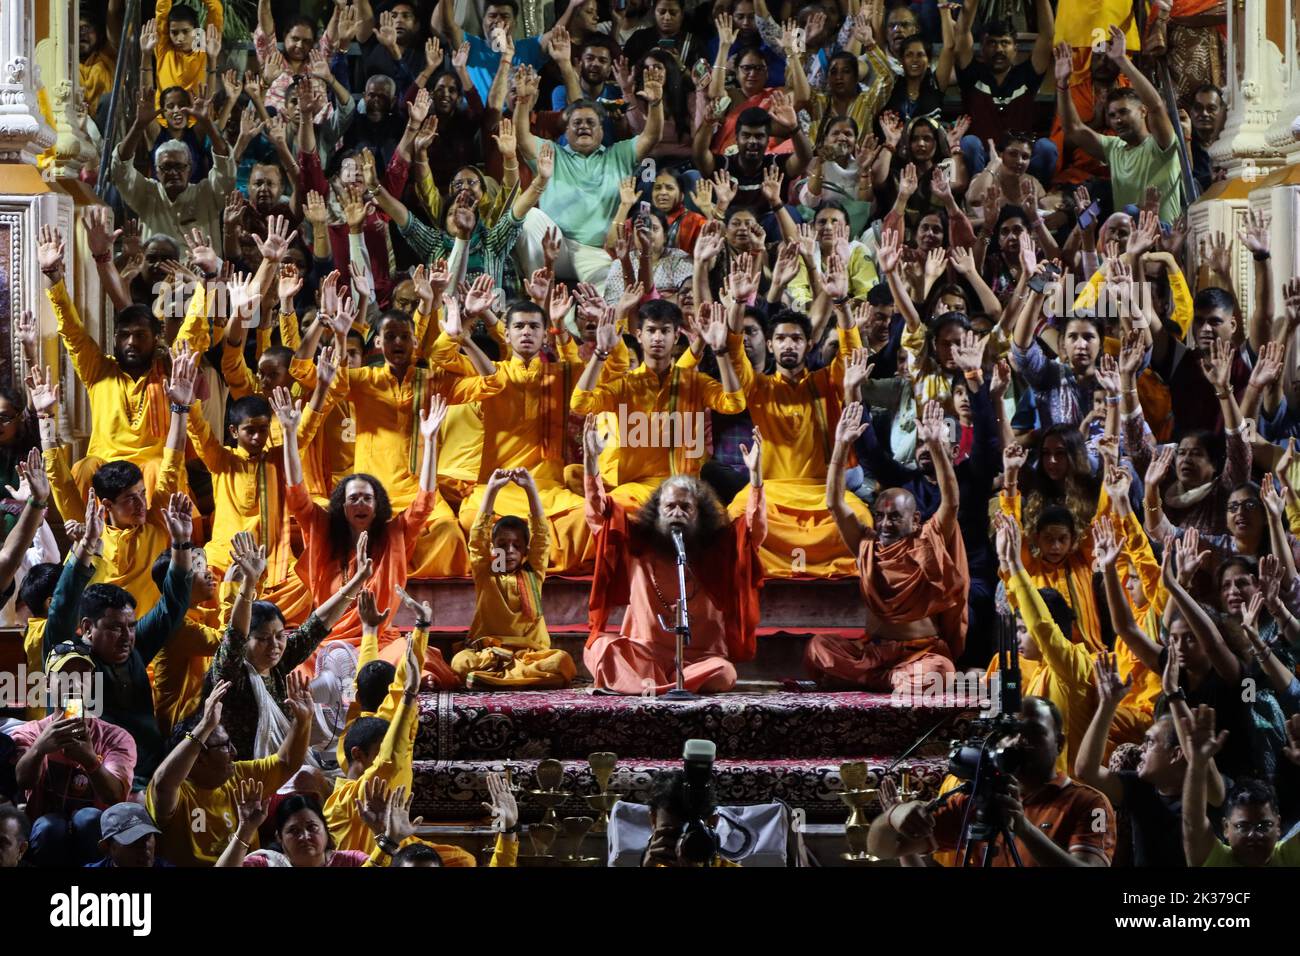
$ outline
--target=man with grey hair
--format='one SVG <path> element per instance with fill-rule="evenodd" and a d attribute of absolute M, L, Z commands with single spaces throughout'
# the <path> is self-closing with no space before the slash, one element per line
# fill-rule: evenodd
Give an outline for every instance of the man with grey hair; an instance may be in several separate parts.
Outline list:
<path fill-rule="evenodd" d="M 647 503 L 632 514 L 605 492 L 597 462 L 602 446 L 594 413 L 586 416 L 583 440 L 588 525 L 596 536 L 596 562 L 590 601 L 591 630 L 583 659 L 598 689 L 627 694 L 662 694 L 675 687 L 676 619 L 679 596 L 674 530 L 680 533 L 686 556 L 687 609 L 692 631 L 682 657 L 684 687 L 692 692 L 721 692 L 733 689 L 737 676 L 733 661 L 751 659 L 755 654 L 762 566 L 757 552 L 767 530 L 761 463 L 762 440 L 756 428 L 750 446 L 741 446 L 752 490 L 745 515 L 731 522 L 711 488 L 697 477 L 678 474 L 663 481 Z M 611 610 L 626 605 L 619 633 L 603 633 Z"/>
<path fill-rule="evenodd" d="M 563 241 L 554 269 L 558 276 L 603 286 L 612 261 L 604 249 L 605 233 L 619 206 L 621 181 L 632 174 L 659 143 L 663 126 L 663 79 L 648 73 L 637 96 L 642 98 L 647 117 L 644 128 L 635 139 L 604 145 L 604 108 L 588 98 L 571 102 L 564 111 L 566 144 L 555 143 L 554 175 L 537 208 L 528 213 L 518 243 L 522 274 L 527 275 L 544 263 L 543 240 L 551 229 L 558 228 Z M 537 76 L 523 69 L 516 77 L 515 128 L 519 157 L 534 169 L 543 139 L 532 134 L 529 117 L 538 97 Z"/>
<path fill-rule="evenodd" d="M 227 195 L 236 187 L 236 166 L 228 144 L 211 118 L 209 101 L 199 97 L 181 111 L 194 120 L 196 135 L 207 137 L 211 145 L 213 164 L 208 176 L 198 183 L 190 183 L 192 161 L 189 149 L 182 141 L 168 141 L 158 147 L 154 154 L 155 180 L 140 174 L 130 162 L 150 120 L 157 114 L 153 89 L 142 89 L 134 121 L 113 154 L 111 176 L 124 200 L 139 217 L 144 238 L 158 233 L 178 238 L 197 228 L 212 241 L 218 241 L 222 233 L 222 214 Z"/>
<path fill-rule="evenodd" d="M 375 156 L 377 167 L 382 170 L 386 169 L 406 129 L 408 117 L 396 108 L 397 88 L 395 81 L 387 75 L 373 75 L 366 81 L 362 98 L 362 107 L 349 125 L 342 139 L 342 150 L 368 148 Z"/>

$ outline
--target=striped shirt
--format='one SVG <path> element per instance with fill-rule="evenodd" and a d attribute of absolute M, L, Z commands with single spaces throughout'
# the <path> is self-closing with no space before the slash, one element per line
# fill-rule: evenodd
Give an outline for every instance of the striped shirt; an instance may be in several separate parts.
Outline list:
<path fill-rule="evenodd" d="M 475 276 L 485 273 L 491 276 L 497 288 L 502 290 L 507 299 L 514 297 L 519 287 L 518 277 L 511 256 L 524 221 L 514 216 L 512 205 L 518 189 L 517 185 L 507 198 L 504 214 L 489 228 L 485 226 L 481 218 L 477 221 L 469 243 L 466 281 L 472 281 Z M 429 261 L 450 258 L 455 238 L 441 228 L 429 225 L 411 214 L 405 226 L 398 230 L 414 252 Z"/>

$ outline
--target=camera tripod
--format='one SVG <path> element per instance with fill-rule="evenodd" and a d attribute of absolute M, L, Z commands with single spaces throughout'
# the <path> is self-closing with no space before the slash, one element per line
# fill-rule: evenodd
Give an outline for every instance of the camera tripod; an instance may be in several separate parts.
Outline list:
<path fill-rule="evenodd" d="M 998 840 L 1002 839 L 1016 867 L 1023 867 L 1023 863 L 1013 837 L 1000 813 L 995 810 L 997 817 L 996 821 L 982 820 L 983 808 L 976 808 L 976 819 L 968 824 L 963 835 L 966 847 L 962 863 L 963 868 L 970 867 L 975 856 L 977 845 L 984 844 L 980 867 L 992 867 L 996 857 Z"/>

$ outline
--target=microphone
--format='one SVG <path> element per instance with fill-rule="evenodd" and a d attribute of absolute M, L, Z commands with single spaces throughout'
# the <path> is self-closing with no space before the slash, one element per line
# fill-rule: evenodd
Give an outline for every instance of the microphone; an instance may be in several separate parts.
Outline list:
<path fill-rule="evenodd" d="M 679 560 L 685 561 L 685 547 L 683 531 L 685 527 L 679 523 L 675 523 L 670 526 L 670 533 L 677 556 Z"/>

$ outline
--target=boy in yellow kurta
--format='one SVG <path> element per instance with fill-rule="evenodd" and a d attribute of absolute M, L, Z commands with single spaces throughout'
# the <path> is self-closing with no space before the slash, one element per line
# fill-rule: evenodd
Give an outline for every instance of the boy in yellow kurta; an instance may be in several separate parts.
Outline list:
<path fill-rule="evenodd" d="M 665 300 L 651 300 L 640 305 L 637 338 L 643 353 L 643 364 L 617 379 L 600 377 L 603 365 L 617 345 L 618 335 L 612 314 L 603 318 L 597 329 L 597 346 L 572 396 L 571 409 L 580 414 L 617 412 L 619 437 L 618 481 L 609 495 L 625 508 L 635 508 L 648 501 L 657 486 L 673 474 L 698 474 L 704 455 L 704 418 L 707 410 L 733 415 L 747 408 L 737 369 L 745 360 L 742 349 L 738 359 L 724 319 L 718 313 L 702 326 L 702 338 L 717 356 L 721 383 L 692 368 L 684 368 L 674 363 L 673 349 L 684 319 L 679 307 Z"/>
<path fill-rule="evenodd" d="M 1063 505 L 1049 505 L 1043 509 L 1032 532 L 1038 554 L 1031 552 L 1028 537 L 1023 543 L 1023 562 L 1036 588 L 1051 588 L 1060 593 L 1075 615 L 1075 622 L 1071 641 L 1085 643 L 1092 654 L 1104 649 L 1099 614 L 1092 583 L 1094 560 L 1090 529 L 1077 527 L 1072 512 Z M 1013 518 L 1020 524 L 1022 502 L 1018 487 L 1018 476 L 1024 452 L 1013 448 L 1004 453 L 1003 489 L 998 499 L 1000 512 Z M 1123 521 L 1136 521 L 1127 497 L 1128 475 L 1118 472 L 1107 476 L 1108 491 L 1112 479 L 1118 482 L 1116 494 L 1104 493 L 1098 503 L 1097 516 L 1110 512 Z"/>
<path fill-rule="evenodd" d="M 394 514 L 408 507 L 418 492 L 418 409 L 426 407 L 432 394 L 440 395 L 451 405 L 481 400 L 500 391 L 501 377 L 458 376 L 439 367 L 419 368 L 414 364 L 414 329 L 410 318 L 392 309 L 382 315 L 377 333 L 384 357 L 384 365 L 342 369 L 331 389 L 338 400 L 352 399 L 356 425 L 355 470 L 375 477 L 388 493 Z M 449 505 L 440 496 L 418 541 L 409 573 L 410 578 L 469 576 L 468 552 L 463 534 Z"/>
<path fill-rule="evenodd" d="M 413 777 L 413 747 L 419 715 L 418 693 L 423 645 L 427 643 L 426 607 L 419 612 L 421 619 L 411 635 L 394 688 L 399 695 L 390 720 L 375 716 L 363 716 L 354 720 L 344 736 L 345 776 L 337 781 L 324 806 L 325 818 L 337 850 L 356 850 L 371 854 L 375 848 L 374 835 L 358 811 L 358 799 L 365 795 L 372 779 L 381 779 L 393 789 L 404 787 L 409 791 Z M 465 853 L 454 848 L 435 845 L 445 865 L 473 865 L 472 859 L 455 859 Z"/>
<path fill-rule="evenodd" d="M 1019 613 L 1030 638 L 1029 647 L 1022 643 L 1021 661 L 1023 694 L 1042 697 L 1052 701 L 1062 713 L 1066 746 L 1058 756 L 1057 771 L 1069 772 L 1095 706 L 1091 676 L 1092 655 L 1084 645 L 1072 642 L 1065 636 L 1071 611 L 1062 603 L 1053 615 L 1022 561 L 1019 523 L 1014 519 L 1001 513 L 995 519 L 1000 570 L 1006 583 L 1008 601 Z"/>
<path fill-rule="evenodd" d="M 210 431 L 207 421 L 197 408 L 189 415 L 188 434 L 198 455 L 212 475 L 215 512 L 208 552 L 211 565 L 221 574 L 230 566 L 230 543 L 236 533 L 246 531 L 267 550 L 267 569 L 262 598 L 275 603 L 289 624 L 305 621 L 311 609 L 311 596 L 303 580 L 295 573 L 295 556 L 292 549 L 290 516 L 285 501 L 285 484 L 279 447 L 271 444 L 272 407 L 261 395 L 246 395 L 231 404 L 229 430 L 237 445 L 231 449 L 217 441 Z M 332 349 L 322 355 L 318 382 L 311 405 L 318 415 L 327 399 L 328 386 L 337 373 Z M 288 391 L 281 387 L 276 394 L 290 402 Z"/>
<path fill-rule="evenodd" d="M 136 601 L 137 612 L 147 613 L 161 598 L 151 573 L 156 556 L 170 547 L 170 537 L 161 514 L 172 494 L 180 490 L 184 466 L 185 414 L 172 416 L 158 468 L 150 485 L 140 467 L 130 461 L 110 461 L 101 465 L 89 476 L 94 494 L 106 504 L 108 520 L 101 539 L 103 552 L 90 583 L 112 583 L 126 589 Z M 68 466 L 66 450 L 59 442 L 56 429 L 57 390 L 33 370 L 35 383 L 30 390 L 32 405 L 38 416 L 44 461 L 54 503 L 65 520 L 76 520 L 85 513 L 86 497 L 81 493 Z M 174 394 L 184 397 L 192 390 L 198 356 L 182 347 L 173 357 L 172 379 L 162 401 Z"/>
<path fill-rule="evenodd" d="M 44 635 L 49 606 L 62 569 L 61 564 L 51 562 L 36 565 L 29 569 L 18 592 L 18 602 L 27 608 L 29 615 L 26 625 L 23 642 L 28 674 L 43 673 L 45 664 L 42 656 Z M 43 707 L 28 708 L 27 715 L 28 720 L 40 720 L 47 712 Z"/>
<path fill-rule="evenodd" d="M 584 500 L 569 490 L 564 481 L 564 455 L 570 402 L 583 368 L 573 355 L 550 363 L 540 355 L 546 336 L 546 321 L 541 309 L 530 301 L 512 304 L 505 317 L 510 356 L 493 364 L 462 333 L 459 316 L 451 309 L 442 318 L 443 331 L 434 344 L 431 360 L 450 374 L 469 375 L 476 371 L 499 379 L 501 390 L 480 400 L 483 441 L 474 484 L 460 505 L 460 525 L 467 533 L 479 514 L 491 477 L 499 470 L 526 469 L 532 477 L 548 528 L 548 562 L 537 569 L 551 573 L 577 572 L 592 559 L 592 539 L 584 517 Z M 511 488 L 508 481 L 494 500 L 495 513 L 522 518 L 532 514 L 532 505 L 522 486 Z M 472 357 L 472 362 L 457 351 L 462 343 Z M 477 314 L 468 311 L 473 299 L 467 305 L 467 319 Z"/>
<path fill-rule="evenodd" d="M 856 576 L 856 556 L 849 552 L 825 503 L 826 475 L 841 407 L 847 359 L 860 347 L 860 337 L 844 306 L 836 306 L 839 349 L 832 364 L 814 372 L 807 369 L 806 358 L 813 345 L 811 323 L 804 314 L 791 311 L 778 312 L 770 321 L 769 338 L 778 363 L 776 374 L 755 373 L 746 356 L 739 371 L 751 420 L 764 438 L 764 489 L 766 494 L 768 533 L 759 551 L 765 576 Z M 843 501 L 869 527 L 872 515 L 864 502 L 846 489 Z M 749 498 L 748 485 L 735 496 L 727 510 L 734 521 L 745 514 Z"/>
<path fill-rule="evenodd" d="M 200 87 L 204 86 L 208 69 L 208 55 L 204 50 L 195 51 L 195 35 L 200 32 L 196 12 L 191 8 L 184 6 L 173 7 L 173 0 L 158 0 L 155 13 L 156 43 L 154 48 L 156 76 L 155 87 L 160 93 L 172 86 L 184 87 L 192 96 L 198 95 Z M 207 13 L 206 26 L 214 27 L 219 37 L 223 29 L 224 13 L 221 0 L 204 0 Z"/>
<path fill-rule="evenodd" d="M 71 467 L 81 504 L 72 512 L 62 512 L 64 519 L 80 517 L 93 474 L 106 462 L 115 460 L 133 463 L 144 473 L 146 487 L 156 488 L 168 420 L 167 398 L 164 389 L 167 362 L 157 354 L 162 327 L 147 306 L 129 306 L 115 317 L 113 355 L 106 355 L 84 326 L 63 282 L 64 238 L 50 226 L 40 229 L 37 256 L 48 286 L 46 291 L 56 318 L 58 332 L 79 379 L 86 388 L 90 402 L 91 430 L 86 456 Z M 205 293 L 201 284 L 191 299 L 176 341 L 199 351 L 205 347 L 199 333 L 206 337 Z M 164 505 L 172 490 L 185 490 L 182 469 L 181 486 L 162 493 Z"/>
<path fill-rule="evenodd" d="M 476 590 L 476 608 L 466 648 L 452 657 L 451 668 L 468 686 L 556 688 L 566 686 L 576 674 L 575 664 L 566 652 L 551 647 L 540 600 L 549 547 L 547 521 L 536 485 L 527 469 L 497 470 L 490 476 L 470 536 L 470 552 Z M 531 505 L 528 523 L 512 515 L 495 520 L 495 504 L 499 491 L 513 482 L 524 491 Z"/>
<path fill-rule="evenodd" d="M 358 718 L 377 717 L 387 720 L 392 719 L 400 702 L 405 680 L 406 657 L 402 657 L 396 666 L 380 658 L 379 632 L 390 612 L 378 612 L 373 593 L 364 590 L 357 595 L 357 612 L 363 626 L 354 682 L 354 696 L 347 710 L 344 727 L 336 746 L 336 760 L 340 768 L 346 769 L 349 762 L 345 745 L 347 733 Z M 424 624 L 428 614 L 421 605 L 405 602 L 416 610 L 417 623 L 413 633 L 413 646 L 421 660 L 427 645 L 427 628 Z"/>
<path fill-rule="evenodd" d="M 210 569 L 204 549 L 196 547 L 193 551 L 190 606 L 178 631 L 162 648 L 151 663 L 155 713 L 163 736 L 169 735 L 172 727 L 194 711 L 200 703 L 204 678 L 211 659 L 223 639 L 231 608 L 241 585 L 228 577 L 218 586 Z M 154 562 L 152 573 L 156 584 L 161 590 L 170 562 L 170 550 L 163 552 Z M 210 605 L 214 598 L 219 598 L 218 606 Z"/>
<path fill-rule="evenodd" d="M 310 405 L 304 412 L 298 434 L 306 489 L 317 503 L 327 507 L 330 495 L 336 484 L 354 471 L 356 425 L 353 402 L 339 399 L 336 393 L 328 396 L 325 406 L 318 415 Z M 288 368 L 292 380 L 291 391 L 295 396 L 313 393 L 317 384 L 316 368 L 321 352 L 319 345 L 326 332 L 333 334 L 319 318 L 297 344 Z M 359 333 L 350 328 L 345 339 L 333 338 L 335 361 L 352 369 L 359 369 L 363 366 L 364 342 Z M 278 422 L 273 422 L 273 437 L 277 434 Z M 339 352 L 346 349 L 346 362 Z"/>

